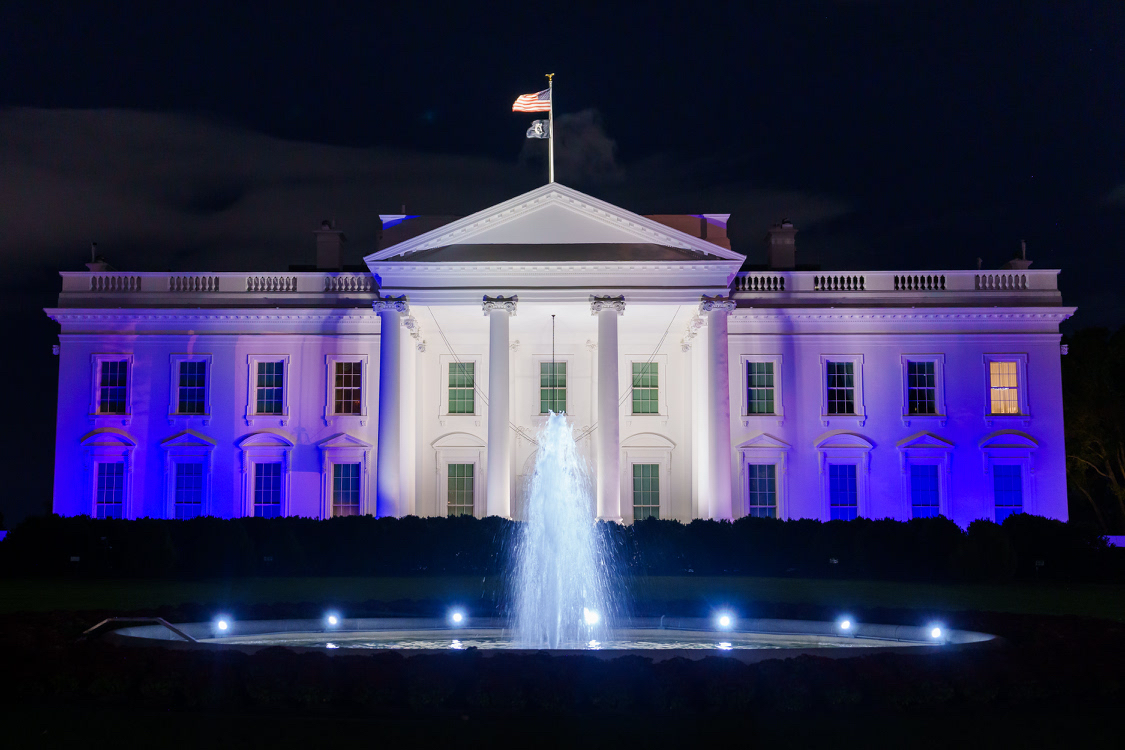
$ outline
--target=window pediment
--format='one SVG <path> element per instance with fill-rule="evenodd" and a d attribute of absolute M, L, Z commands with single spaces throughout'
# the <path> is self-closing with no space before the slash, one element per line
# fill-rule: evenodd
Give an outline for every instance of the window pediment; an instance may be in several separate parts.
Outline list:
<path fill-rule="evenodd" d="M 919 432 L 900 441 L 896 444 L 899 450 L 903 451 L 913 449 L 928 449 L 951 450 L 954 448 L 954 444 L 927 432 Z"/>
<path fill-rule="evenodd" d="M 373 445 L 346 433 L 339 433 L 320 442 L 318 446 L 321 450 L 344 449 L 370 449 Z"/>
<path fill-rule="evenodd" d="M 215 448 L 216 442 L 208 437 L 194 430 L 187 429 L 161 442 L 160 447 L 165 449 L 176 448 Z"/>
<path fill-rule="evenodd" d="M 431 443 L 431 447 L 436 449 L 447 448 L 486 448 L 486 443 L 481 437 L 464 432 L 451 432 L 436 439 Z"/>
<path fill-rule="evenodd" d="M 238 446 L 243 449 L 252 448 L 292 448 L 295 444 L 283 435 L 271 432 L 260 432 L 253 433 L 243 438 L 238 442 Z"/>
<path fill-rule="evenodd" d="M 621 448 L 657 448 L 667 450 L 671 450 L 675 448 L 675 443 L 666 437 L 653 432 L 641 432 L 633 435 L 621 441 Z"/>
<path fill-rule="evenodd" d="M 83 447 L 133 448 L 136 444 L 124 431 L 112 428 L 108 428 L 93 431 L 84 436 L 80 443 Z"/>
<path fill-rule="evenodd" d="M 814 447 L 819 450 L 840 449 L 854 449 L 869 451 L 875 447 L 874 443 L 858 434 L 847 432 L 835 432 L 826 435 L 816 442 Z"/>
<path fill-rule="evenodd" d="M 759 434 L 745 441 L 737 446 L 737 450 L 755 449 L 788 450 L 792 447 L 787 443 L 766 433 L 759 433 Z"/>
<path fill-rule="evenodd" d="M 1003 430 L 992 433 L 980 441 L 979 446 L 982 450 L 1001 449 L 1012 449 L 1033 450 L 1038 448 L 1038 442 L 1028 434 L 1020 431 L 1010 430 Z"/>

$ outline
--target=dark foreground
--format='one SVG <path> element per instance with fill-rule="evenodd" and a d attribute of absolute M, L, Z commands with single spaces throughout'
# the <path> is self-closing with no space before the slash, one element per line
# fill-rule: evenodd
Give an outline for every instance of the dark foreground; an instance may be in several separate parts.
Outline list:
<path fill-rule="evenodd" d="M 4 669 L 0 687 L 0 715 L 5 746 L 300 747 L 329 747 L 347 741 L 369 747 L 393 747 L 412 742 L 530 747 L 729 746 L 929 747 L 974 746 L 1109 746 L 1120 738 L 1120 708 L 1125 702 L 1125 623 L 1082 616 L 954 611 L 938 613 L 949 626 L 997 633 L 1003 642 L 915 654 L 883 654 L 838 660 L 804 657 L 746 665 L 722 658 L 654 663 L 636 656 L 604 661 L 585 657 L 493 656 L 459 653 L 403 658 L 395 654 L 331 657 L 270 648 L 255 655 L 114 647 L 104 643 L 74 641 L 81 630 L 117 609 L 0 614 Z M 348 614 L 432 614 L 447 605 L 445 599 L 353 602 Z M 822 603 L 758 603 L 756 615 L 816 619 L 833 616 L 838 608 Z M 242 617 L 319 616 L 323 602 L 304 604 L 245 604 Z M 917 622 L 917 608 L 857 607 L 852 613 L 868 622 Z M 207 619 L 215 605 L 188 604 L 135 610 L 180 621 Z M 706 598 L 643 601 L 637 605 L 671 614 L 700 614 Z"/>

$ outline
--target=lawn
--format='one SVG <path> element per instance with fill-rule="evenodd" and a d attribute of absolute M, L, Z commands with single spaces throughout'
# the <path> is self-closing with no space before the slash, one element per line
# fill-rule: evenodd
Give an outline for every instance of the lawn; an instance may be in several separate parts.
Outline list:
<path fill-rule="evenodd" d="M 127 611 L 190 603 L 213 606 L 311 602 L 344 606 L 353 601 L 446 601 L 482 611 L 492 610 L 501 598 L 503 582 L 499 579 L 470 576 L 421 576 L 417 577 L 256 577 L 192 580 L 34 578 L 0 580 L 0 613 L 61 610 L 114 610 Z M 950 584 L 751 577 L 667 576 L 639 579 L 631 589 L 640 602 L 686 601 L 712 605 L 728 605 L 749 613 L 756 602 L 803 604 L 834 608 L 889 608 L 952 612 L 967 610 L 1056 615 L 1070 614 L 1125 620 L 1125 585 L 1042 583 L 980 584 Z"/>

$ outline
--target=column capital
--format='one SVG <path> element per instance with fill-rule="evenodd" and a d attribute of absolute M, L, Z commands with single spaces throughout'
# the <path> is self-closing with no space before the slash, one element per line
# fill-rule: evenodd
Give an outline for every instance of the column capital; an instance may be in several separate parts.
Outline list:
<path fill-rule="evenodd" d="M 717 296 L 713 297 L 702 295 L 699 310 L 701 313 L 722 312 L 729 313 L 736 309 L 736 303 L 728 297 Z"/>
<path fill-rule="evenodd" d="M 590 295 L 591 314 L 596 315 L 604 310 L 612 310 L 616 311 L 618 315 L 623 315 L 625 307 L 625 300 L 624 295 L 612 296 L 600 296 Z"/>
<path fill-rule="evenodd" d="M 401 295 L 397 297 L 388 296 L 379 298 L 372 303 L 373 310 L 377 312 L 393 311 L 406 314 L 409 310 L 408 300 L 406 295 Z"/>
<path fill-rule="evenodd" d="M 505 297 L 501 295 L 494 297 L 490 297 L 484 294 L 482 305 L 484 315 L 487 316 L 493 311 L 499 310 L 506 311 L 513 316 L 516 314 L 518 299 L 518 295 L 513 295 L 509 297 Z"/>

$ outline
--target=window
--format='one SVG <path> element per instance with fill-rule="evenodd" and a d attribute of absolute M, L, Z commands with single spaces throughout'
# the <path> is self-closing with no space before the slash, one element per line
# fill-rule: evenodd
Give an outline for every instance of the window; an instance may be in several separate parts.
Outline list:
<path fill-rule="evenodd" d="M 1019 363 L 1015 361 L 990 361 L 989 366 L 990 392 L 990 415 L 1017 415 L 1021 414 L 1019 387 Z"/>
<path fill-rule="evenodd" d="M 746 362 L 747 386 L 747 414 L 775 414 L 774 366 L 774 362 Z"/>
<path fill-rule="evenodd" d="M 829 486 L 830 520 L 854 520 L 858 514 L 858 495 L 856 465 L 852 464 L 829 464 Z"/>
<path fill-rule="evenodd" d="M 174 511 L 174 518 L 178 520 L 190 519 L 200 516 L 202 512 L 204 485 L 204 464 L 200 462 L 177 462 L 175 466 Z"/>
<path fill-rule="evenodd" d="M 281 516 L 282 482 L 282 463 L 278 462 L 254 463 L 253 516 L 267 518 L 275 518 Z"/>
<path fill-rule="evenodd" d="M 184 415 L 201 415 L 206 413 L 205 405 L 206 377 L 207 363 L 203 361 L 180 361 L 179 366 L 177 393 L 177 413 Z"/>
<path fill-rule="evenodd" d="M 566 412 L 567 404 L 566 382 L 567 368 L 567 362 L 540 362 L 540 413 L 545 415 L 549 412 L 562 413 Z"/>
<path fill-rule="evenodd" d="M 927 518 L 939 515 L 939 485 L 938 464 L 915 464 L 910 466 L 910 490 L 912 518 Z"/>
<path fill-rule="evenodd" d="M 263 361 L 256 363 L 255 414 L 268 415 L 283 415 L 284 395 L 284 377 L 285 361 Z"/>
<path fill-rule="evenodd" d="M 660 501 L 659 474 L 660 464 L 633 464 L 633 505 L 634 521 L 640 521 L 649 518 L 659 518 Z"/>
<path fill-rule="evenodd" d="M 762 517 L 775 518 L 777 514 L 777 487 L 776 464 L 748 464 L 746 474 L 748 478 L 748 494 L 747 515 L 754 517 Z"/>
<path fill-rule="evenodd" d="M 907 361 L 908 392 L 908 415 L 928 415 L 937 414 L 937 395 L 935 363 L 931 361 Z"/>
<path fill-rule="evenodd" d="M 632 392 L 633 414 L 659 414 L 659 408 L 658 363 L 654 362 L 632 362 Z"/>
<path fill-rule="evenodd" d="M 475 414 L 475 362 L 450 362 L 448 369 L 448 414 Z"/>
<path fill-rule="evenodd" d="M 993 466 L 995 507 L 995 519 L 997 523 L 1001 523 L 1009 516 L 1023 512 L 1023 497 L 1022 474 L 1020 465 L 1010 465 L 1000 464 Z"/>
<path fill-rule="evenodd" d="M 447 465 L 447 516 L 474 515 L 474 464 L 451 464 Z"/>
<path fill-rule="evenodd" d="M 360 501 L 360 486 L 361 464 L 357 463 L 333 464 L 332 511 L 332 517 L 359 515 Z"/>
<path fill-rule="evenodd" d="M 97 464 L 97 478 L 95 500 L 95 517 L 101 519 L 111 518 L 120 520 L 123 516 L 125 467 L 125 462 L 106 462 Z"/>
<path fill-rule="evenodd" d="M 856 413 L 855 406 L 855 366 L 853 362 L 828 361 L 826 365 L 827 383 L 827 415 L 851 415 Z"/>
<path fill-rule="evenodd" d="M 128 413 L 127 406 L 127 384 L 128 360 L 101 360 L 99 363 L 98 394 L 97 414 L 124 415 Z"/>
<path fill-rule="evenodd" d="M 334 362 L 334 414 L 360 414 L 362 410 L 362 362 Z"/>

